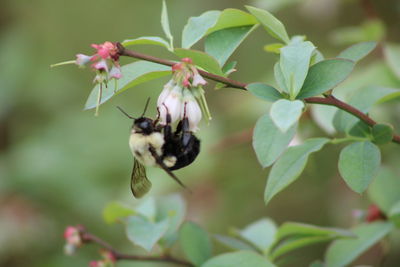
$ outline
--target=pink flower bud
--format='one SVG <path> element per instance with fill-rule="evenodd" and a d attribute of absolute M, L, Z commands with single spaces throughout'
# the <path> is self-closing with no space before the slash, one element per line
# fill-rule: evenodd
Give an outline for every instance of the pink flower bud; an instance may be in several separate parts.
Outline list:
<path fill-rule="evenodd" d="M 92 68 L 96 69 L 96 70 L 108 72 L 108 68 L 107 63 L 105 60 L 101 60 L 97 62 L 93 64 L 92 63 Z"/>
<path fill-rule="evenodd" d="M 193 77 L 193 81 L 192 83 L 194 87 L 198 87 L 200 85 L 206 85 L 207 83 L 205 79 L 198 73 L 196 73 L 196 75 L 195 73 Z"/>
<path fill-rule="evenodd" d="M 82 54 L 78 54 L 76 55 L 76 59 L 75 63 L 79 66 L 82 67 L 91 61 L 92 57 L 93 56 L 89 56 Z"/>
<path fill-rule="evenodd" d="M 193 62 L 191 58 L 185 57 L 187 58 L 182 58 L 181 61 L 182 62 L 190 64 L 193 64 Z"/>
<path fill-rule="evenodd" d="M 70 244 L 77 246 L 80 246 L 82 243 L 79 230 L 75 227 L 69 226 L 65 229 L 64 234 L 64 238 L 65 238 L 67 243 Z"/>
<path fill-rule="evenodd" d="M 183 69 L 183 67 L 182 63 L 177 63 L 172 66 L 172 71 L 175 72 Z"/>

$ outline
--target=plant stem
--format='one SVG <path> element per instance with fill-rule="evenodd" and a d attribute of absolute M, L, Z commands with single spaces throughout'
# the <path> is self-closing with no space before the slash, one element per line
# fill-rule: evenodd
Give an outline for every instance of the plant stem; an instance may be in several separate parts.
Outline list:
<path fill-rule="evenodd" d="M 318 104 L 334 106 L 351 114 L 355 116 L 367 124 L 372 127 L 377 123 L 366 114 L 354 107 L 336 98 L 332 95 L 325 95 L 325 97 L 309 97 L 304 99 L 305 102 L 311 104 Z M 140 53 L 130 50 L 125 49 L 120 43 L 117 43 L 120 55 L 144 60 L 160 64 L 169 66 L 173 66 L 176 62 L 163 59 Z M 208 72 L 200 70 L 198 70 L 202 76 L 214 81 L 226 84 L 229 88 L 230 87 L 243 90 L 247 90 L 247 84 Z M 392 142 L 400 144 L 400 135 L 394 135 L 392 141 Z"/>
<path fill-rule="evenodd" d="M 95 243 L 110 252 L 114 256 L 116 260 L 124 260 L 141 261 L 162 262 L 169 263 L 173 263 L 184 266 L 188 266 L 193 267 L 191 266 L 195 266 L 189 262 L 179 259 L 173 257 L 169 255 L 153 256 L 132 255 L 128 254 L 124 254 L 119 252 L 115 249 L 108 243 L 96 236 L 88 232 L 82 227 L 78 230 L 80 231 L 80 235 L 84 243 Z"/>

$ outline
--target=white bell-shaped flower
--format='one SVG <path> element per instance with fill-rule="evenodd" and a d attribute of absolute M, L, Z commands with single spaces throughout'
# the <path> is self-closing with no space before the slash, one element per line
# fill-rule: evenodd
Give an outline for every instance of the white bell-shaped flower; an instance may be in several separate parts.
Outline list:
<path fill-rule="evenodd" d="M 175 86 L 169 93 L 165 98 L 158 106 L 158 107 L 160 114 L 160 120 L 161 124 L 166 124 L 167 122 L 167 114 L 169 113 L 171 117 L 171 123 L 173 123 L 179 119 L 181 115 L 182 105 L 182 87 L 178 86 Z"/>
<path fill-rule="evenodd" d="M 181 119 L 186 118 L 188 118 L 189 122 L 189 130 L 193 132 L 196 132 L 199 128 L 198 129 L 198 124 L 200 123 L 202 116 L 202 112 L 200 107 L 197 101 L 193 95 L 190 90 L 186 89 L 184 92 L 183 102 L 181 114 Z"/>

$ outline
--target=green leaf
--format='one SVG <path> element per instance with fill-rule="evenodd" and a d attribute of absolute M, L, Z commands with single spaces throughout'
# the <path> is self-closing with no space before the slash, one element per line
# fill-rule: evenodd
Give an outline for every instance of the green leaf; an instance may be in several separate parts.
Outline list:
<path fill-rule="evenodd" d="M 240 26 L 242 27 L 229 28 L 216 31 L 207 36 L 205 43 L 205 52 L 216 58 L 220 65 L 223 66 L 226 61 L 237 48 L 250 33 L 254 30 L 256 26 Z"/>
<path fill-rule="evenodd" d="M 182 48 L 189 48 L 203 37 L 207 32 L 210 28 L 216 24 L 221 12 L 213 10 L 214 11 L 208 11 L 196 17 L 190 17 L 187 24 L 184 27 L 182 34 Z"/>
<path fill-rule="evenodd" d="M 380 87 L 372 86 L 363 87 L 356 91 L 349 100 L 345 102 L 354 107 L 365 113 L 367 113 L 375 103 L 386 101 L 400 94 L 400 90 L 391 88 Z M 353 125 L 359 121 L 359 119 L 352 115 L 342 110 L 338 110 L 335 115 L 333 121 L 335 128 L 339 131 L 347 132 Z"/>
<path fill-rule="evenodd" d="M 349 231 L 341 229 L 322 227 L 301 223 L 289 222 L 283 224 L 278 230 L 276 237 L 276 241 L 273 247 L 270 255 L 271 259 L 275 259 L 280 256 L 293 250 L 297 249 L 317 243 L 325 242 L 333 240 L 339 238 L 346 238 L 355 237 L 353 233 Z"/>
<path fill-rule="evenodd" d="M 400 228 L 400 201 L 395 204 L 394 204 L 389 213 L 389 217 L 391 221 L 395 224 L 397 228 Z"/>
<path fill-rule="evenodd" d="M 260 251 L 267 252 L 274 240 L 277 227 L 273 221 L 267 218 L 263 218 L 247 226 L 239 232 L 241 237 L 243 238 L 258 248 Z"/>
<path fill-rule="evenodd" d="M 375 124 L 372 128 L 373 143 L 380 145 L 381 144 L 385 144 L 391 142 L 393 137 L 394 131 L 393 126 L 388 124 Z"/>
<path fill-rule="evenodd" d="M 347 146 L 341 151 L 338 162 L 339 172 L 349 187 L 354 191 L 358 193 L 362 193 L 369 185 L 376 174 L 379 168 L 381 159 L 379 147 L 368 141 L 363 142 L 356 142 L 351 144 Z"/>
<path fill-rule="evenodd" d="M 343 51 L 338 55 L 338 58 L 348 59 L 353 61 L 356 62 L 360 60 L 366 56 L 373 50 L 374 50 L 377 44 L 376 42 L 363 42 L 351 46 Z"/>
<path fill-rule="evenodd" d="M 181 58 L 189 57 L 193 60 L 194 64 L 207 71 L 218 75 L 224 76 L 224 75 L 218 62 L 215 58 L 201 51 L 196 50 L 192 50 L 180 48 L 176 48 L 174 51 L 177 56 Z"/>
<path fill-rule="evenodd" d="M 282 70 L 280 66 L 279 62 L 276 62 L 274 66 L 274 76 L 277 83 L 278 87 L 282 89 L 283 92 L 289 93 L 289 91 L 287 87 L 286 86 L 285 81 Z"/>
<path fill-rule="evenodd" d="M 123 41 L 122 44 L 125 47 L 133 45 L 140 45 L 145 44 L 162 46 L 170 50 L 169 43 L 162 38 L 161 37 L 153 36 L 144 36 L 142 37 L 141 37 L 133 39 L 128 39 Z"/>
<path fill-rule="evenodd" d="M 303 170 L 307 162 L 308 158 L 310 154 L 319 150 L 329 141 L 329 139 L 323 138 L 311 138 L 306 141 L 302 144 L 297 146 L 291 147 L 282 155 L 274 165 L 270 171 L 264 195 L 264 200 L 266 204 L 277 194 L 297 179 Z"/>
<path fill-rule="evenodd" d="M 281 48 L 280 60 L 279 64 L 282 73 L 285 86 L 289 91 L 291 98 L 294 99 L 297 95 L 302 87 L 307 75 L 309 67 L 312 54 L 315 49 L 314 45 L 308 41 L 306 42 L 296 42 Z"/>
<path fill-rule="evenodd" d="M 284 133 L 293 125 L 297 122 L 301 115 L 304 107 L 304 103 L 299 100 L 292 101 L 285 99 L 280 99 L 273 103 L 270 110 L 270 114 L 271 118 L 277 127 Z"/>
<path fill-rule="evenodd" d="M 155 79 L 171 74 L 171 68 L 166 66 L 146 61 L 136 61 L 136 62 L 122 66 L 122 78 L 118 82 L 118 87 L 116 90 L 112 81 L 107 87 L 103 87 L 103 91 L 101 100 L 101 104 L 107 101 L 114 95 L 122 92 L 129 88 L 133 87 L 139 84 Z M 96 85 L 92 90 L 89 96 L 85 105 L 85 110 L 95 108 L 97 104 L 97 100 L 99 85 Z"/>
<path fill-rule="evenodd" d="M 283 97 L 278 90 L 271 86 L 263 83 L 251 83 L 246 86 L 247 90 L 255 96 L 263 100 L 270 101 L 268 102 L 273 102 L 282 98 Z"/>
<path fill-rule="evenodd" d="M 168 220 L 166 219 L 162 221 L 156 222 L 152 222 L 148 219 L 142 216 L 132 216 L 128 218 L 126 227 L 128 239 L 136 245 L 141 247 L 150 252 L 154 246 L 163 236 L 166 232 L 168 228 Z"/>
<path fill-rule="evenodd" d="M 218 235 L 216 234 L 212 237 L 216 240 L 227 247 L 234 250 L 250 250 L 255 251 L 255 248 L 244 242 L 238 239 L 228 236 Z"/>
<path fill-rule="evenodd" d="M 305 80 L 303 85 L 297 98 L 302 99 L 307 97 L 316 96 L 321 94 L 335 87 L 340 83 L 346 79 L 353 70 L 354 64 L 352 61 L 340 59 L 330 59 L 328 60 L 324 60 L 311 66 Z"/>
<path fill-rule="evenodd" d="M 340 240 L 335 241 L 328 249 L 326 254 L 325 261 L 326 267 L 340 267 L 348 265 L 385 236 L 393 229 L 393 224 L 386 222 L 374 222 L 376 223 L 363 224 L 358 226 L 353 229 L 353 232 L 358 236 L 356 239 Z"/>
<path fill-rule="evenodd" d="M 280 43 L 272 43 L 274 44 L 269 44 L 264 46 L 264 50 L 268 52 L 277 53 L 275 54 L 280 54 L 280 49 L 285 46 L 284 44 Z"/>
<path fill-rule="evenodd" d="M 137 214 L 136 213 L 133 209 L 129 208 L 118 202 L 112 202 L 107 204 L 103 211 L 103 217 L 106 223 L 110 224 L 113 223 L 117 222 L 119 219 L 127 217 L 133 215 Z"/>
<path fill-rule="evenodd" d="M 377 176 L 371 184 L 368 190 L 368 194 L 373 203 L 377 204 L 380 209 L 386 213 L 384 214 L 388 214 L 392 208 L 394 204 L 400 201 L 400 180 L 398 176 L 387 168 L 381 168 Z"/>
<path fill-rule="evenodd" d="M 177 194 L 170 195 L 157 199 L 157 213 L 156 220 L 159 221 L 168 220 L 168 228 L 162 240 L 165 245 L 169 247 L 177 240 L 178 236 L 177 232 L 184 219 L 186 211 L 186 205 L 182 197 Z"/>
<path fill-rule="evenodd" d="M 280 21 L 276 18 L 270 13 L 268 11 L 250 6 L 245 6 L 250 13 L 260 22 L 271 36 L 286 43 L 289 43 L 289 37 L 284 26 L 281 21 Z"/>
<path fill-rule="evenodd" d="M 180 230 L 180 244 L 183 251 L 189 261 L 195 265 L 199 266 L 212 256 L 212 251 L 211 242 L 207 232 L 206 232 L 200 227 L 196 224 L 191 222 L 185 222 L 182 226 Z"/>
<path fill-rule="evenodd" d="M 327 242 L 333 240 L 334 238 L 327 236 L 295 236 L 285 240 L 270 253 L 270 259 L 275 261 L 277 258 L 287 253 L 297 249 L 312 245 L 318 243 Z"/>
<path fill-rule="evenodd" d="M 239 252 L 234 252 L 222 254 L 212 258 L 202 265 L 202 267 L 241 267 L 245 266 L 264 267 L 274 267 L 275 265 L 273 264 L 264 257 L 260 255 L 250 251 L 237 251 Z"/>
<path fill-rule="evenodd" d="M 156 203 L 155 199 L 153 197 L 149 197 L 147 198 L 142 200 L 140 203 L 135 209 L 136 212 L 142 215 L 151 221 L 155 221 L 156 217 L 157 210 Z"/>
<path fill-rule="evenodd" d="M 264 168 L 270 166 L 282 153 L 287 147 L 290 142 L 293 138 L 295 134 L 296 130 L 296 125 L 292 126 L 286 133 L 282 133 L 275 125 L 268 113 L 259 118 L 256 124 L 253 135 L 253 147 L 256 153 L 258 159 L 260 163 Z"/>
<path fill-rule="evenodd" d="M 223 10 L 220 15 L 216 24 L 207 31 L 207 35 L 208 34 L 224 29 L 237 27 L 254 25 L 258 23 L 256 19 L 251 15 L 243 11 L 238 9 L 229 8 L 224 10 Z"/>
<path fill-rule="evenodd" d="M 312 262 L 309 267 L 323 267 L 325 266 L 323 262 L 318 260 L 317 260 L 313 262 Z"/>
<path fill-rule="evenodd" d="M 399 44 L 387 43 L 384 47 L 384 53 L 385 59 L 388 65 L 396 76 L 400 79 L 400 46 Z"/>
<path fill-rule="evenodd" d="M 169 40 L 170 41 L 170 45 L 169 46 L 172 51 L 173 48 L 173 37 L 171 33 L 170 28 L 168 14 L 167 9 L 166 2 L 167 1 L 163 0 L 162 4 L 161 21 L 162 28 L 166 36 Z"/>
<path fill-rule="evenodd" d="M 360 120 L 349 130 L 348 134 L 351 136 L 360 137 L 364 137 L 370 139 L 371 133 L 371 129 L 369 125 Z"/>

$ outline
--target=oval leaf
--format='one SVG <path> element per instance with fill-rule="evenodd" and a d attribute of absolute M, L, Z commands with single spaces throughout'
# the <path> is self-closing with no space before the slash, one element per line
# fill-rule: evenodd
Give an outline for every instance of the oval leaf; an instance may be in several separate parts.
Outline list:
<path fill-rule="evenodd" d="M 297 96 L 304 83 L 306 77 L 308 72 L 309 67 L 312 54 L 315 49 L 314 45 L 310 41 L 302 42 L 294 42 L 280 49 L 281 52 L 280 57 L 279 65 L 282 73 L 285 86 L 289 91 L 290 96 L 293 98 Z"/>
<path fill-rule="evenodd" d="M 216 24 L 206 32 L 208 34 L 224 29 L 237 27 L 244 26 L 254 25 L 258 23 L 256 19 L 251 15 L 243 11 L 238 9 L 229 8 L 224 10 L 223 10 L 220 15 Z"/>
<path fill-rule="evenodd" d="M 345 266 L 349 264 L 360 256 L 364 252 L 390 232 L 393 228 L 393 225 L 391 223 L 383 222 L 374 222 L 376 223 L 364 224 L 360 225 L 353 229 L 353 232 L 357 235 L 357 239 L 338 240 L 332 243 L 332 244 L 328 249 L 325 258 L 326 259 L 325 264 L 326 267 L 340 267 Z"/>
<path fill-rule="evenodd" d="M 247 251 L 239 251 L 237 252 L 225 253 L 210 259 L 206 263 L 201 266 L 204 267 L 241 267 L 246 266 L 269 267 L 273 267 L 275 266 L 264 257 L 260 255 L 253 252 Z"/>
<path fill-rule="evenodd" d="M 363 42 L 351 46 L 343 51 L 338 55 L 339 58 L 348 59 L 353 61 L 356 62 L 360 60 L 366 56 L 373 50 L 374 50 L 377 44 L 376 42 Z"/>
<path fill-rule="evenodd" d="M 273 102 L 282 98 L 283 97 L 278 90 L 271 86 L 263 83 L 252 83 L 246 86 L 247 90 L 255 96 L 261 99 L 271 102 Z"/>
<path fill-rule="evenodd" d="M 130 216 L 127 220 L 126 228 L 128 239 L 135 244 L 141 247 L 150 252 L 154 246 L 162 237 L 166 232 L 168 228 L 168 219 L 158 222 L 150 222 L 147 218 L 140 216 Z"/>
<path fill-rule="evenodd" d="M 187 24 L 184 27 L 182 34 L 182 48 L 189 48 L 203 37 L 207 32 L 210 28 L 216 24 L 221 12 L 213 10 L 212 11 L 208 11 L 196 17 L 190 17 Z"/>
<path fill-rule="evenodd" d="M 268 11 L 250 6 L 246 6 L 247 10 L 260 22 L 271 36 L 286 43 L 289 43 L 289 38 L 285 28 L 283 24 L 276 18 L 270 13 Z"/>
<path fill-rule="evenodd" d="M 256 27 L 252 26 L 241 26 L 243 27 L 238 27 L 219 30 L 208 35 L 205 41 L 205 52 L 209 54 L 215 58 L 219 63 L 222 67 L 226 61 L 237 48 L 241 43 L 252 31 Z"/>
<path fill-rule="evenodd" d="M 180 230 L 180 244 L 183 251 L 189 261 L 195 265 L 198 266 L 205 262 L 205 261 L 211 257 L 212 251 L 210 239 L 207 232 L 206 232 L 196 224 L 191 222 L 185 222 Z"/>
<path fill-rule="evenodd" d="M 162 3 L 161 22 L 162 28 L 166 36 L 170 41 L 170 45 L 169 45 L 172 50 L 173 47 L 173 37 L 171 33 L 170 28 L 168 14 L 167 9 L 166 2 L 167 1 L 163 0 Z"/>
<path fill-rule="evenodd" d="M 385 59 L 387 63 L 395 75 L 399 78 L 400 78 L 400 46 L 399 44 L 395 44 L 389 43 L 390 44 L 386 44 L 384 48 L 384 53 Z"/>
<path fill-rule="evenodd" d="M 352 190 L 356 192 L 361 193 L 366 190 L 368 186 L 371 182 L 374 176 L 376 175 L 379 168 L 381 159 L 379 147 L 368 141 L 364 142 L 356 142 L 349 145 L 344 148 L 340 153 L 338 165 L 340 174 L 347 184 Z"/>
<path fill-rule="evenodd" d="M 108 204 L 107 204 L 103 211 L 103 217 L 105 221 L 105 222 L 110 224 L 118 221 L 119 219 L 127 217 L 136 214 L 136 212 L 132 209 L 120 203 L 116 202 L 112 202 Z"/>
<path fill-rule="evenodd" d="M 184 219 L 186 211 L 186 204 L 181 195 L 177 194 L 172 194 L 174 195 L 170 195 L 157 199 L 157 212 L 156 221 L 160 221 L 167 220 L 169 221 L 169 225 L 167 230 L 162 240 L 165 246 L 169 246 L 173 244 L 176 240 L 178 236 L 177 232 Z"/>
<path fill-rule="evenodd" d="M 398 176 L 387 168 L 381 168 L 377 176 L 371 184 L 368 190 L 369 196 L 373 203 L 377 204 L 379 208 L 388 215 L 394 204 L 400 201 L 400 180 Z"/>
<path fill-rule="evenodd" d="M 270 166 L 281 154 L 287 147 L 290 142 L 293 138 L 295 134 L 296 130 L 296 125 L 292 126 L 286 133 L 283 133 L 279 130 L 270 117 L 269 114 L 264 114 L 257 122 L 254 130 L 253 137 L 253 147 L 256 153 L 258 159 L 260 163 L 264 168 Z"/>
<path fill-rule="evenodd" d="M 133 39 L 128 39 L 123 41 L 122 44 L 125 47 L 133 45 L 138 45 L 145 44 L 162 46 L 168 49 L 169 49 L 169 43 L 162 38 L 161 37 L 153 36 L 144 36 L 142 37 L 141 37 Z"/>
<path fill-rule="evenodd" d="M 327 60 L 324 60 L 311 66 L 305 80 L 300 92 L 297 98 L 302 99 L 307 97 L 316 96 L 321 94 L 335 87 L 340 83 L 346 79 L 352 71 L 354 66 L 353 62 L 349 60 L 337 59 L 331 59 Z"/>
<path fill-rule="evenodd" d="M 277 127 L 284 133 L 293 125 L 297 122 L 301 115 L 304 107 L 304 103 L 300 100 L 290 101 L 286 99 L 280 99 L 272 104 L 270 111 L 271 118 Z"/>
<path fill-rule="evenodd" d="M 267 204 L 274 196 L 285 188 L 297 179 L 303 170 L 307 162 L 308 158 L 310 154 L 319 150 L 329 141 L 329 139 L 323 138 L 315 138 L 313 139 L 309 139 L 302 144 L 297 146 L 291 147 L 282 155 L 274 165 L 270 171 L 264 195 L 264 200 Z"/>
<path fill-rule="evenodd" d="M 194 63 L 194 64 L 207 71 L 218 75 L 224 76 L 224 75 L 218 62 L 215 58 L 201 51 L 196 50 L 192 50 L 186 49 L 178 48 L 174 50 L 175 53 L 178 57 L 183 58 L 187 57 L 192 59 Z"/>
<path fill-rule="evenodd" d="M 275 239 L 275 235 L 277 228 L 274 222 L 267 218 L 263 218 L 247 226 L 242 230 L 240 232 L 240 236 L 255 246 L 260 250 L 264 252 L 267 252 L 269 248 Z"/>
<path fill-rule="evenodd" d="M 374 143 L 379 144 L 383 144 L 391 142 L 393 137 L 394 131 L 393 126 L 386 124 L 375 124 L 372 128 L 372 134 Z"/>
<path fill-rule="evenodd" d="M 167 66 L 162 65 L 146 61 L 136 61 L 136 62 L 122 66 L 122 78 L 118 82 L 118 88 L 115 88 L 113 83 L 110 83 L 107 88 L 103 86 L 103 91 L 101 100 L 101 104 L 107 101 L 114 95 L 142 83 L 165 76 L 171 74 L 171 68 Z M 96 85 L 92 90 L 87 100 L 85 105 L 85 109 L 90 109 L 95 108 L 97 104 L 97 100 L 99 85 Z"/>

